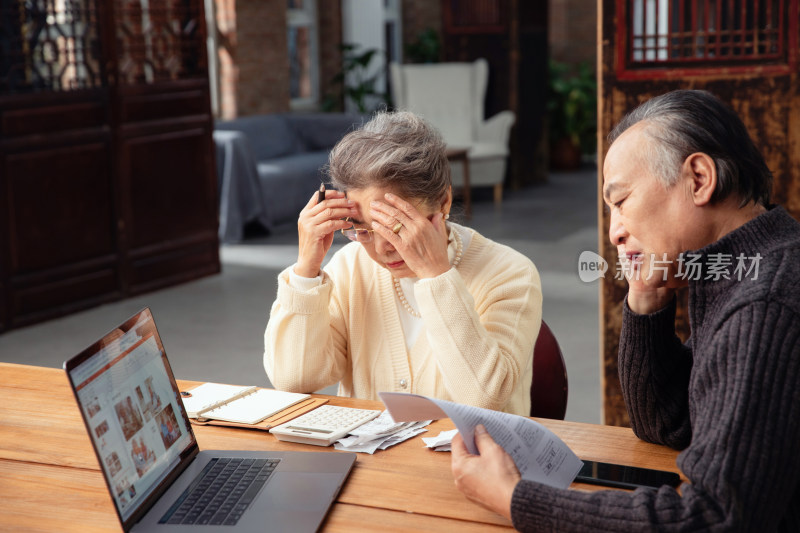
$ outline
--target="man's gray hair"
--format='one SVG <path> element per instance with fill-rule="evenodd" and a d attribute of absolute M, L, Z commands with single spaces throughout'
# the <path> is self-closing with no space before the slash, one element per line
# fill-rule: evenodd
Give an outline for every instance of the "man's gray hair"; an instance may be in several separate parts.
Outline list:
<path fill-rule="evenodd" d="M 613 143 L 625 130 L 641 122 L 644 133 L 657 142 L 649 143 L 648 153 L 644 154 L 651 171 L 666 188 L 678 182 L 681 167 L 688 156 L 698 152 L 705 153 L 714 160 L 717 172 L 717 186 L 711 198 L 712 202 L 721 201 L 733 195 L 740 200 L 740 207 L 754 201 L 766 206 L 770 203 L 772 174 L 740 118 L 734 111 L 709 92 L 697 90 L 677 90 L 653 98 L 642 104 L 625 116 L 609 135 L 609 142 Z"/>
<path fill-rule="evenodd" d="M 398 195 L 407 199 L 420 199 L 429 202 L 436 202 L 446 195 L 451 185 L 450 169 L 446 153 L 446 145 L 440 133 L 421 117 L 406 111 L 391 112 L 379 111 L 362 127 L 347 134 L 330 152 L 327 171 L 333 186 L 339 190 L 364 189 L 371 187 L 389 188 Z"/>

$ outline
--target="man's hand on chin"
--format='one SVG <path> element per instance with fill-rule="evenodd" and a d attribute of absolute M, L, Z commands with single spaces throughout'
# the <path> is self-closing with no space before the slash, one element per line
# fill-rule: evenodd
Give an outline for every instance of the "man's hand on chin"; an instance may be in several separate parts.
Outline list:
<path fill-rule="evenodd" d="M 628 307 L 637 314 L 651 314 L 666 307 L 673 299 L 676 289 L 687 285 L 687 280 L 677 276 L 678 261 L 674 259 L 666 259 L 666 254 L 652 253 L 643 253 L 637 259 L 626 271 L 626 277 L 629 285 L 628 300 Z"/>

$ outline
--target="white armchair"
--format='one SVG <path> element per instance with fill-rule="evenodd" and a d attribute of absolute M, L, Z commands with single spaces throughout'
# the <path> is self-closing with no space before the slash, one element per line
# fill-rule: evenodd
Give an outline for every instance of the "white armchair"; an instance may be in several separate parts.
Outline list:
<path fill-rule="evenodd" d="M 449 147 L 468 149 L 470 186 L 493 186 L 495 204 L 501 204 L 503 181 L 507 163 L 509 134 L 516 118 L 512 111 L 503 111 L 488 119 L 484 120 L 484 103 L 488 80 L 488 62 L 484 59 L 479 59 L 471 63 L 405 64 L 391 63 L 390 68 L 391 85 L 396 107 L 417 113 L 434 125 L 442 134 Z M 453 186 L 461 186 L 463 182 L 463 165 L 452 165 Z"/>

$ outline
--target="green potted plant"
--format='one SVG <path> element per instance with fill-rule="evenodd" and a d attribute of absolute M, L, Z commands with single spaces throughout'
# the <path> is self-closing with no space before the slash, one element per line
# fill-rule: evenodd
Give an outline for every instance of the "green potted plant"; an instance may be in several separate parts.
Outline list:
<path fill-rule="evenodd" d="M 441 45 L 438 33 L 433 28 L 427 28 L 419 33 L 416 40 L 406 45 L 405 50 L 405 55 L 407 60 L 412 63 L 438 63 L 440 56 Z"/>
<path fill-rule="evenodd" d="M 566 64 L 551 60 L 549 66 L 548 100 L 547 104 L 548 134 L 550 146 L 550 167 L 556 169 L 574 169 L 580 166 L 582 154 L 594 154 L 596 150 L 597 104 L 597 85 L 595 76 L 588 64 L 583 63 L 574 68 Z"/>
<path fill-rule="evenodd" d="M 341 71 L 331 80 L 331 84 L 338 89 L 337 93 L 327 95 L 322 103 L 322 110 L 327 112 L 336 111 L 341 111 L 344 100 L 350 100 L 355 106 L 359 113 L 366 113 L 387 102 L 387 93 L 377 91 L 376 86 L 380 73 L 368 74 L 369 65 L 380 50 L 370 48 L 370 49 L 359 50 L 357 45 L 344 43 L 340 45 L 343 66 Z"/>

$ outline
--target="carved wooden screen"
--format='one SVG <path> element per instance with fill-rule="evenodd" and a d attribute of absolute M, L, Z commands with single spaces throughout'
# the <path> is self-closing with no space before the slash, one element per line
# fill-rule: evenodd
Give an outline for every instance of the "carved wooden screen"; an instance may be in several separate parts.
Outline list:
<path fill-rule="evenodd" d="M 201 30 L 202 5 L 199 0 L 115 0 L 116 9 L 119 77 L 119 82 L 123 84 L 149 83 L 194 78 L 206 72 L 206 60 L 204 36 Z"/>
<path fill-rule="evenodd" d="M 114 299 L 219 271 L 216 205 L 216 179 L 211 137 L 212 126 L 206 70 L 205 23 L 202 0 L 0 0 L 0 330 L 24 325 Z"/>
<path fill-rule="evenodd" d="M 64 91 L 97 88 L 103 86 L 101 67 L 97 6 L 95 0 L 72 1 L 68 0 L 33 0 L 26 2 L 11 0 L 0 0 L 0 94 L 16 94 L 40 91 Z"/>
<path fill-rule="evenodd" d="M 602 158 L 608 149 L 606 136 L 623 115 L 648 98 L 676 89 L 706 89 L 723 99 L 739 113 L 774 174 L 773 201 L 786 207 L 796 218 L 800 218 L 800 89 L 797 78 L 798 38 L 798 0 L 601 0 L 601 21 L 598 48 L 600 56 L 599 147 L 598 191 L 602 190 Z M 601 348 L 603 392 L 603 418 L 606 424 L 625 425 L 629 423 L 620 389 L 617 368 L 617 354 L 621 320 L 621 305 L 627 291 L 626 283 L 608 275 L 601 280 Z M 599 200 L 600 252 L 611 266 L 617 264 L 616 250 L 608 240 L 609 217 Z M 685 290 L 679 294 L 677 331 L 685 340 L 690 334 L 687 313 L 687 294 Z"/>

